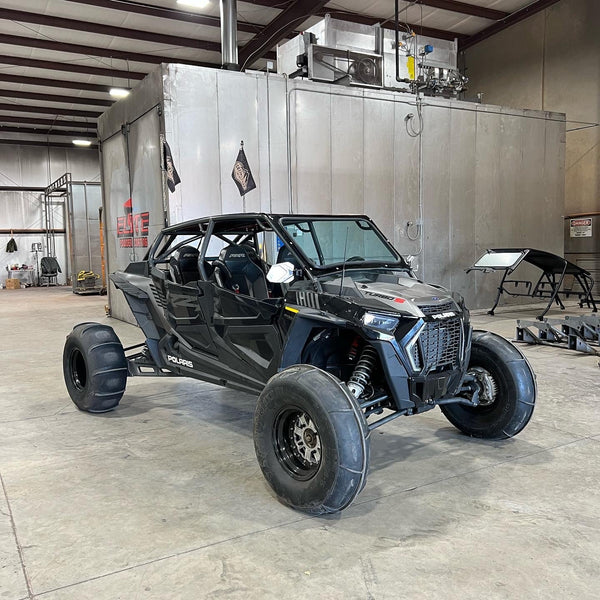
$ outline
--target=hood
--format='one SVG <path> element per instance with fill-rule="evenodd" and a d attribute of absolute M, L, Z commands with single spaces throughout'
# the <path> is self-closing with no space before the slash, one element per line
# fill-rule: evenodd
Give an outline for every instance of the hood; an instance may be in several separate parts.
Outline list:
<path fill-rule="evenodd" d="M 398 313 L 420 318 L 427 315 L 449 312 L 461 313 L 462 311 L 448 291 L 441 287 L 423 283 L 416 279 L 406 278 L 397 278 L 397 283 L 387 282 L 373 282 L 367 283 L 355 282 L 346 276 L 342 290 L 342 295 L 369 310 Z M 340 283 L 327 282 L 323 287 L 326 292 L 335 295 L 339 295 Z"/>

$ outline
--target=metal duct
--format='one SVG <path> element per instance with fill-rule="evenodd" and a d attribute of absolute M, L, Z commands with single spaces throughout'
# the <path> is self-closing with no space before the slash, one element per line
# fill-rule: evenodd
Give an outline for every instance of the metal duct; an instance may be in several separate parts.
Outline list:
<path fill-rule="evenodd" d="M 237 4 L 236 0 L 220 0 L 221 38 L 222 65 L 224 69 L 233 70 L 239 70 L 238 58 L 237 35 Z"/>

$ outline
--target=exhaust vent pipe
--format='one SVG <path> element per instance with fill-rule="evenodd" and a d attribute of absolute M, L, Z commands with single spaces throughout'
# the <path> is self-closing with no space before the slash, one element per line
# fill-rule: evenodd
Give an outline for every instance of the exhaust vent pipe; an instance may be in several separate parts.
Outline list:
<path fill-rule="evenodd" d="M 221 41 L 222 63 L 222 68 L 229 70 L 239 70 L 238 58 L 237 35 L 237 0 L 220 0 Z"/>

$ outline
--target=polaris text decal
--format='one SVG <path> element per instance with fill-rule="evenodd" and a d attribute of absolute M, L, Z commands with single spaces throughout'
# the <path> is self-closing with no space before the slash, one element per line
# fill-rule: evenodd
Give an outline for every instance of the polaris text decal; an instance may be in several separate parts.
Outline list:
<path fill-rule="evenodd" d="M 436 319 L 444 319 L 453 317 L 457 316 L 457 312 L 445 312 L 443 313 L 442 313 L 431 315 L 431 318 Z"/>
<path fill-rule="evenodd" d="M 193 368 L 193 364 L 192 361 L 170 355 L 167 355 L 167 360 L 175 364 L 190 368 Z"/>

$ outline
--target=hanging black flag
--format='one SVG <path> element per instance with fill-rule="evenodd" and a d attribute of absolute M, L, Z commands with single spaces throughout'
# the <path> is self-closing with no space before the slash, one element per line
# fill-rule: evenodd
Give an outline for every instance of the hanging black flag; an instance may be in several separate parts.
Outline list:
<path fill-rule="evenodd" d="M 174 164 L 170 148 L 165 139 L 163 142 L 164 162 L 167 178 L 167 184 L 170 191 L 172 194 L 174 192 L 176 187 L 181 181 L 181 180 L 175 167 Z"/>
<path fill-rule="evenodd" d="M 17 252 L 18 250 L 16 242 L 12 236 L 6 246 L 6 252 L 9 253 Z"/>
<path fill-rule="evenodd" d="M 243 148 L 244 144 L 242 141 L 234 167 L 231 175 L 238 188 L 240 195 L 243 196 L 250 191 L 256 188 L 256 184 L 254 180 Z"/>

